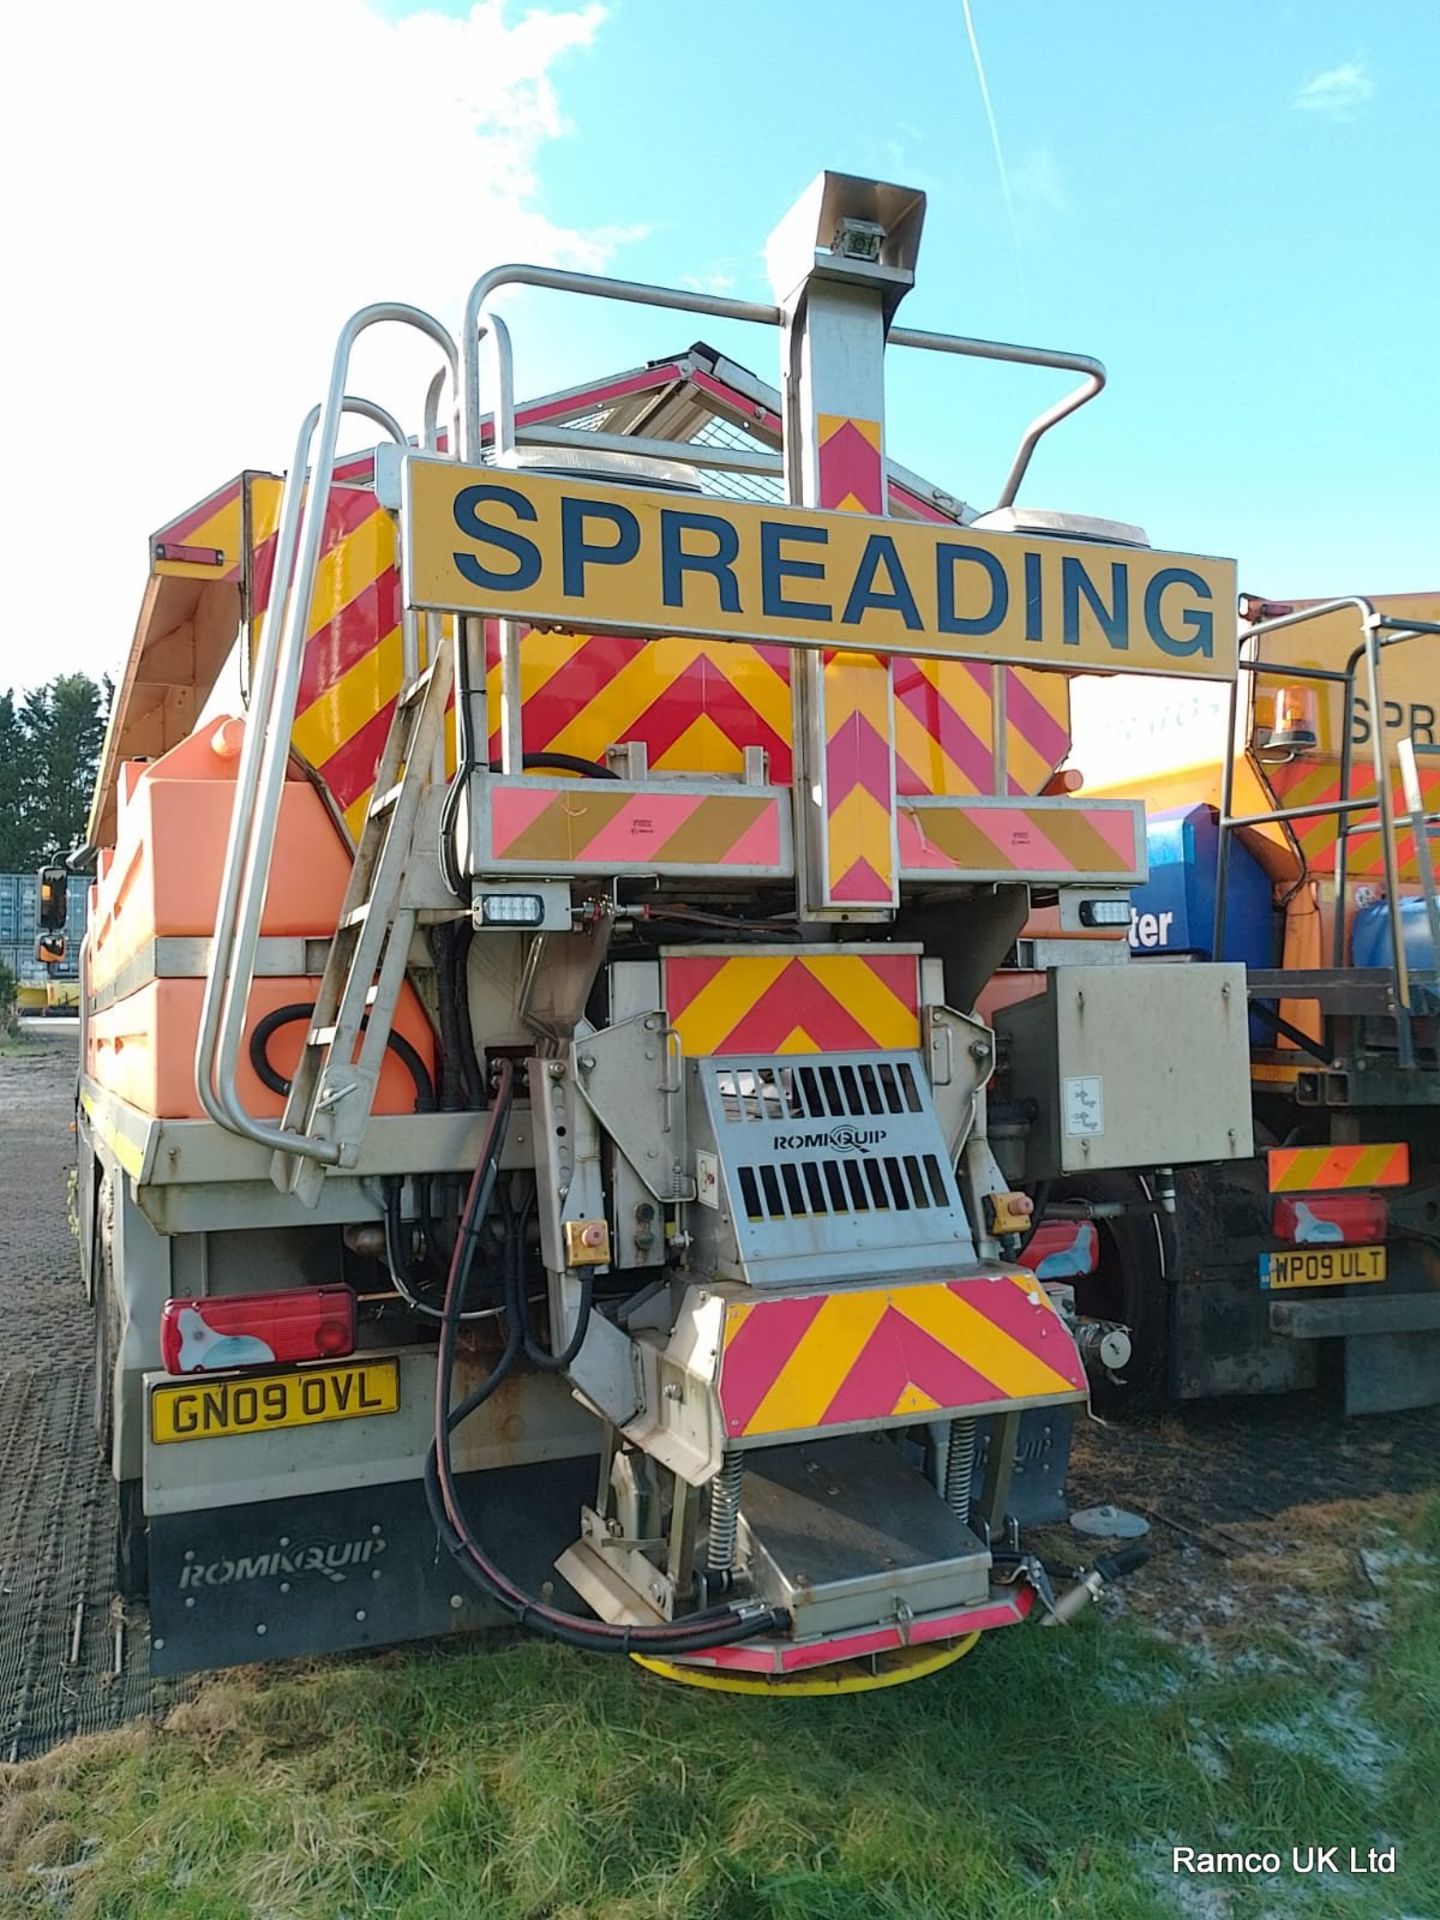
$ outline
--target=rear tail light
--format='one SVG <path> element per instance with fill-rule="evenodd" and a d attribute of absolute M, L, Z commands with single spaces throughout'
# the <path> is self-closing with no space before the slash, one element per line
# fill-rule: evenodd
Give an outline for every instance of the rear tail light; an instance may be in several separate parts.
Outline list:
<path fill-rule="evenodd" d="M 1349 1244 L 1372 1244 L 1385 1238 L 1387 1225 L 1386 1201 L 1379 1195 L 1357 1195 L 1335 1195 L 1277 1199 L 1274 1204 L 1273 1227 L 1275 1238 L 1301 1247 Z"/>
<path fill-rule="evenodd" d="M 161 1315 L 161 1356 L 166 1372 L 180 1374 L 346 1356 L 354 1350 L 356 1335 L 356 1296 L 343 1284 L 250 1295 L 167 1300 Z"/>
<path fill-rule="evenodd" d="M 1044 1222 L 1036 1229 L 1027 1246 L 1022 1261 L 1041 1281 L 1058 1281 L 1092 1274 L 1098 1266 L 1098 1236 L 1095 1226 L 1089 1221 Z"/>

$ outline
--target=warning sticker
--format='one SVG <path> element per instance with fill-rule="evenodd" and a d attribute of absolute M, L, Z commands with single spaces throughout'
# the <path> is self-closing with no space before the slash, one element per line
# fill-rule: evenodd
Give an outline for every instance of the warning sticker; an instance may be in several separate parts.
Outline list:
<path fill-rule="evenodd" d="M 1071 1076 L 1063 1080 L 1065 1132 L 1068 1137 L 1101 1135 L 1104 1130 L 1103 1105 L 1103 1084 L 1101 1076 Z"/>

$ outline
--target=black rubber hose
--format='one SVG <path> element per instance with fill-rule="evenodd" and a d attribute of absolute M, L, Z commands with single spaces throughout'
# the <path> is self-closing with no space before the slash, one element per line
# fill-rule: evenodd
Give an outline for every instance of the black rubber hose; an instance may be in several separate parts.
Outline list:
<path fill-rule="evenodd" d="M 475 928 L 467 920 L 456 932 L 452 962 L 453 974 L 454 1013 L 459 1033 L 461 1075 L 467 1098 L 472 1108 L 479 1110 L 487 1105 L 486 1087 L 475 1043 L 471 1020 L 468 986 L 468 956 L 475 937 Z"/>
<path fill-rule="evenodd" d="M 589 1651 L 664 1655 L 705 1650 L 785 1629 L 790 1619 L 781 1609 L 759 1609 L 749 1617 L 727 1608 L 666 1628 L 619 1627 L 562 1611 L 527 1594 L 490 1561 L 461 1510 L 454 1474 L 450 1440 L 454 1429 L 493 1393 L 512 1368 L 524 1341 L 518 1298 L 507 1346 L 489 1375 L 455 1408 L 450 1397 L 459 1321 L 461 1245 L 477 1234 L 494 1186 L 513 1094 L 513 1066 L 502 1058 L 500 1086 L 467 1198 L 446 1294 L 436 1372 L 435 1432 L 425 1469 L 425 1494 L 439 1538 L 469 1579 L 521 1624 L 543 1635 Z"/>
<path fill-rule="evenodd" d="M 314 1002 L 288 1004 L 273 1010 L 256 1023 L 249 1040 L 249 1062 L 264 1086 L 282 1097 L 289 1095 L 292 1082 L 276 1070 L 269 1060 L 267 1049 L 270 1038 L 283 1027 L 314 1014 Z M 408 1070 L 416 1088 L 416 1112 L 434 1112 L 437 1104 L 434 1085 L 420 1052 L 401 1034 L 393 1031 L 387 1036 L 386 1047 L 395 1053 Z M 362 1034 L 368 1023 L 368 1017 L 360 1022 Z"/>
<path fill-rule="evenodd" d="M 439 857 L 442 876 L 449 891 L 462 899 L 465 893 L 465 877 L 461 873 L 454 846 L 454 831 L 466 777 L 482 764 L 478 758 L 463 756 L 448 788 L 442 806 L 439 828 Z M 573 773 L 582 777 L 615 781 L 621 776 L 601 762 L 557 751 L 540 751 L 522 755 L 522 771 L 560 771 Z M 500 774 L 503 764 L 498 760 L 484 763 L 491 774 Z"/>
<path fill-rule="evenodd" d="M 428 931 L 428 944 L 436 978 L 438 1014 L 441 1038 L 441 1067 L 438 1102 L 442 1111 L 451 1112 L 459 1111 L 464 1103 L 462 1079 L 462 1039 L 458 1023 L 454 978 L 455 922 L 431 926 Z"/>
<path fill-rule="evenodd" d="M 524 1324 L 524 1343 L 527 1356 L 535 1367 L 544 1372 L 560 1372 L 571 1366 L 578 1355 L 587 1335 L 593 1302 L 594 1286 L 593 1272 L 586 1270 L 581 1281 L 581 1293 L 575 1329 L 564 1350 L 558 1354 L 548 1353 L 532 1335 L 522 1289 L 521 1308 Z"/>
<path fill-rule="evenodd" d="M 399 1205 L 402 1182 L 397 1178 L 385 1182 L 385 1264 L 395 1290 L 410 1309 L 421 1317 L 439 1323 L 442 1318 L 442 1310 L 418 1297 L 415 1277 L 411 1271 L 402 1246 Z M 468 1322 L 493 1317 L 493 1309 L 486 1308 L 461 1313 L 461 1321 Z M 464 1269 L 464 1282 L 467 1287 L 474 1257 L 474 1241 L 468 1246 Z"/>
<path fill-rule="evenodd" d="M 616 781 L 621 776 L 602 762 L 562 752 L 545 750 L 522 755 L 522 770 L 527 771 L 561 771 L 574 773 L 582 777 Z M 490 773 L 501 773 L 502 762 L 493 761 L 488 764 Z"/>
<path fill-rule="evenodd" d="M 1114 1582 L 1137 1570 L 1151 1558 L 1152 1548 L 1147 1544 L 1137 1543 L 1117 1550 L 1113 1553 L 1096 1558 L 1093 1569 L 1108 1582 Z"/>
<path fill-rule="evenodd" d="M 588 1270 L 582 1275 L 581 1292 L 575 1329 L 564 1350 L 558 1354 L 550 1353 L 533 1337 L 523 1282 L 524 1234 L 535 1195 L 533 1187 L 525 1208 L 517 1210 L 502 1187 L 501 1200 L 507 1242 L 515 1260 L 526 1355 L 536 1368 L 546 1372 L 560 1372 L 569 1367 L 578 1356 L 588 1331 L 594 1296 L 594 1274 Z"/>

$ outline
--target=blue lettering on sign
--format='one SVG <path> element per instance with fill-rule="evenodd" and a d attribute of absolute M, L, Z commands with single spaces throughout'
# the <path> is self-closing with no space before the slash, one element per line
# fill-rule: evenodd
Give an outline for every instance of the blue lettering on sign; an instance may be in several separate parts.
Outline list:
<path fill-rule="evenodd" d="M 476 511 L 482 503 L 493 501 L 509 505 L 518 520 L 533 522 L 538 518 L 535 507 L 524 494 L 498 483 L 480 483 L 463 488 L 454 499 L 453 516 L 460 533 L 478 542 L 486 543 L 513 557 L 517 564 L 508 573 L 489 570 L 472 554 L 457 552 L 452 556 L 459 573 L 472 584 L 483 589 L 523 590 L 535 584 L 541 572 L 541 554 L 536 544 L 519 533 L 487 523 Z"/>
<path fill-rule="evenodd" d="M 1041 556 L 1034 552 L 1027 552 L 1024 557 L 1025 601 L 1025 640 L 1038 642 L 1043 640 L 1043 593 Z"/>
<path fill-rule="evenodd" d="M 1206 658 L 1213 657 L 1214 614 L 1207 608 L 1188 606 L 1181 612 L 1181 621 L 1188 631 L 1188 638 L 1174 633 L 1164 623 L 1163 597 L 1170 588 L 1182 586 L 1190 588 L 1196 598 L 1208 602 L 1212 599 L 1210 589 L 1201 577 L 1189 569 L 1174 567 L 1157 571 L 1145 591 L 1144 616 L 1149 637 L 1162 651 L 1175 657 L 1186 657 L 1197 653 Z"/>
<path fill-rule="evenodd" d="M 908 631 L 920 631 L 924 624 L 891 536 L 876 534 L 868 537 L 851 589 L 841 616 L 842 624 L 857 624 L 867 610 L 873 608 L 899 612 Z M 875 575 L 883 562 L 890 585 L 889 591 L 876 589 Z"/>
<path fill-rule="evenodd" d="M 1009 586 L 1003 565 L 998 557 L 982 548 L 963 543 L 941 543 L 936 548 L 937 584 L 937 626 L 942 633 L 980 635 L 995 631 L 1004 621 L 1009 607 Z M 990 605 L 984 613 L 976 616 L 958 616 L 955 610 L 956 591 L 955 568 L 961 562 L 979 564 L 988 576 L 991 594 Z"/>
<path fill-rule="evenodd" d="M 1099 589 L 1086 571 L 1084 562 L 1074 556 L 1063 556 L 1061 563 L 1062 614 L 1062 636 L 1065 646 L 1080 645 L 1080 606 L 1083 598 L 1110 647 L 1127 652 L 1129 643 L 1129 573 L 1124 562 L 1111 562 L 1110 605 L 1106 605 Z"/>
<path fill-rule="evenodd" d="M 760 526 L 761 575 L 763 612 L 768 617 L 801 619 L 811 621 L 829 621 L 833 619 L 832 609 L 825 604 L 787 599 L 782 591 L 785 579 L 824 579 L 824 563 L 789 557 L 782 552 L 782 543 L 791 542 L 816 545 L 828 545 L 829 531 L 825 526 L 789 525 L 765 520 Z"/>
<path fill-rule="evenodd" d="M 582 598 L 586 590 L 585 573 L 589 565 L 624 565 L 636 557 L 640 547 L 640 526 L 635 514 L 617 503 L 601 502 L 566 496 L 561 500 L 561 528 L 563 559 L 563 592 L 567 598 Z M 589 520 L 607 524 L 614 530 L 616 537 L 612 542 L 595 544 L 587 539 L 585 529 Z"/>
<path fill-rule="evenodd" d="M 740 590 L 733 568 L 739 552 L 739 535 L 731 524 L 717 516 L 699 512 L 665 508 L 660 512 L 660 537 L 663 604 L 672 607 L 684 607 L 683 575 L 696 572 L 713 578 L 717 584 L 720 611 L 737 614 L 741 612 Z M 714 538 L 714 552 L 696 553 L 681 544 L 684 533 L 703 533 Z"/>

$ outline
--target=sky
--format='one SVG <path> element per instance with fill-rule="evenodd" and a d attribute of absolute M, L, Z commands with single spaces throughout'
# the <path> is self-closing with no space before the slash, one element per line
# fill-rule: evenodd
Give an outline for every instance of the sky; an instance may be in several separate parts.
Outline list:
<path fill-rule="evenodd" d="M 77 0 L 14 10 L 4 29 L 0 244 L 9 269 L 0 332 L 10 450 L 0 474 L 13 558 L 0 649 L 0 689 L 66 671 L 119 672 L 141 600 L 149 533 L 244 467 L 283 468 L 301 415 L 323 389 L 336 330 L 351 310 L 377 297 L 415 301 L 457 328 L 467 285 L 498 260 L 529 259 L 767 299 L 764 238 L 816 171 L 829 166 L 925 189 L 928 219 L 904 324 L 1087 351 L 1108 365 L 1108 391 L 1042 445 L 1021 500 L 1141 523 L 1156 545 L 1236 557 L 1244 587 L 1274 597 L 1440 588 L 1440 364 L 1435 328 L 1440 261 L 1440 9 L 1430 0 L 1210 0 L 971 0 L 983 90 L 960 0 L 724 0 L 556 0 L 420 6 L 389 0 Z M 892 355 L 887 438 L 892 455 L 981 508 L 994 496 L 1025 421 L 1063 389 L 1064 376 Z M 522 398 L 645 361 L 704 337 L 773 381 L 777 338 L 769 331 L 524 295 L 511 312 Z M 367 346 L 354 382 L 415 426 L 428 364 L 401 344 Z"/>

